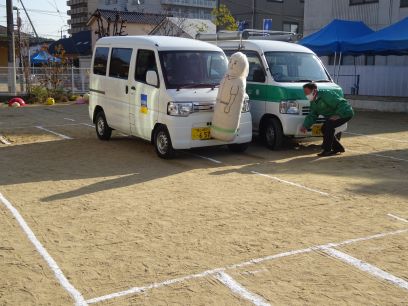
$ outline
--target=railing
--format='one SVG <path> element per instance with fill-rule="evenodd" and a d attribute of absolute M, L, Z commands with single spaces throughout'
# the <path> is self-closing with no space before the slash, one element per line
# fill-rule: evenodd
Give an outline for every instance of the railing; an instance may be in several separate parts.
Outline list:
<path fill-rule="evenodd" d="M 16 78 L 17 84 L 16 88 L 17 94 L 22 94 L 26 93 L 26 75 L 30 78 L 29 83 L 33 86 L 38 86 L 44 84 L 45 77 L 51 75 L 60 81 L 60 87 L 67 91 L 74 93 L 87 93 L 89 90 L 89 79 L 90 69 L 84 68 L 69 67 L 57 74 L 52 72 L 51 68 L 33 67 L 29 69 L 29 73 L 25 73 L 22 68 L 16 68 Z M 0 67 L 0 93 L 5 94 L 9 93 L 8 85 L 9 73 L 11 68 L 5 67 Z"/>

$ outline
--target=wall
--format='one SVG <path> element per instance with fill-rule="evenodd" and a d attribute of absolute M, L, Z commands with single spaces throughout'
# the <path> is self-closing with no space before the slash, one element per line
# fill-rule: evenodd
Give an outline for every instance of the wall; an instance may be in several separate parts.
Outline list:
<path fill-rule="evenodd" d="M 407 67 L 401 66 L 342 66 L 340 69 L 340 76 L 338 80 L 339 85 L 341 86 L 346 94 L 351 94 L 351 87 L 353 87 L 356 81 L 354 75 L 360 75 L 360 84 L 359 95 L 376 96 L 408 97 L 408 78 Z M 328 70 L 333 77 L 334 66 L 327 66 Z"/>

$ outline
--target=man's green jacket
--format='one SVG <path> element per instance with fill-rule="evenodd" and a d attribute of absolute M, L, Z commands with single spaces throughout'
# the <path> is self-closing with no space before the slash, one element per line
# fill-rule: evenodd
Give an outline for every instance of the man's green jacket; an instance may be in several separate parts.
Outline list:
<path fill-rule="evenodd" d="M 326 117 L 330 117 L 336 115 L 342 118 L 350 118 L 354 116 L 354 112 L 352 106 L 348 103 L 349 102 L 337 93 L 338 92 L 327 90 L 320 90 L 319 89 L 317 99 L 311 103 L 309 116 L 308 114 L 304 122 L 304 127 L 309 129 L 316 121 L 320 115 Z"/>

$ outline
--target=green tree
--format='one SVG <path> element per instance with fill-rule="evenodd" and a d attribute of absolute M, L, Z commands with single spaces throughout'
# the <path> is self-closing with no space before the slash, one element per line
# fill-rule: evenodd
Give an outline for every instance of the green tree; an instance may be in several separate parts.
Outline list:
<path fill-rule="evenodd" d="M 218 8 L 214 8 L 211 13 L 214 18 L 214 22 L 217 27 L 221 30 L 228 30 L 233 31 L 238 29 L 238 25 L 227 6 L 225 5 L 220 5 L 220 7 Z"/>

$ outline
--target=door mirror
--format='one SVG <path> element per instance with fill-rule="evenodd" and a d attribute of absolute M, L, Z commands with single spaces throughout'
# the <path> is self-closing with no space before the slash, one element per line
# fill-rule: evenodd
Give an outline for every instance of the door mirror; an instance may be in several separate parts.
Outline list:
<path fill-rule="evenodd" d="M 158 87 L 159 83 L 158 76 L 157 72 L 153 70 L 148 70 L 146 74 L 146 83 L 149 85 L 153 86 Z"/>
<path fill-rule="evenodd" d="M 263 70 L 261 69 L 256 69 L 253 73 L 253 82 L 257 82 L 264 83 L 266 80 L 265 74 Z"/>

